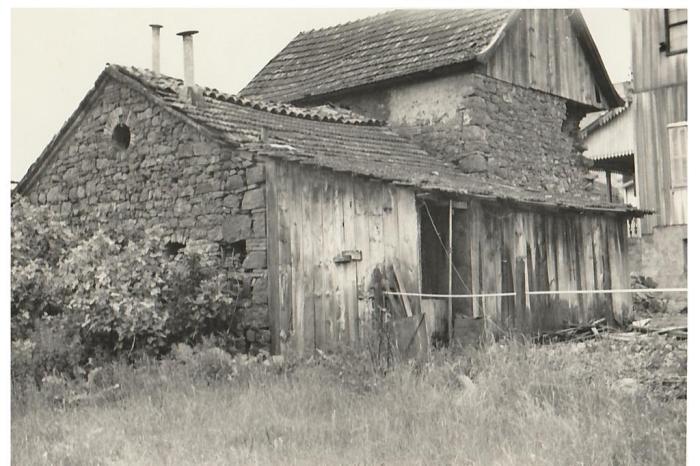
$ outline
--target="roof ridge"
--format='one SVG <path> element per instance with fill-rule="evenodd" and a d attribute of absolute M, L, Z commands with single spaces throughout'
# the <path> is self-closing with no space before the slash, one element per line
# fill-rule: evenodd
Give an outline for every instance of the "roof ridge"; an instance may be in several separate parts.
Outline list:
<path fill-rule="evenodd" d="M 349 110 L 325 104 L 311 107 L 301 107 L 286 103 L 245 97 L 232 93 L 223 92 L 211 87 L 198 85 L 203 95 L 217 101 L 247 107 L 268 113 L 322 122 L 363 126 L 386 126 L 386 122 L 365 116 Z M 163 74 L 157 74 L 149 69 L 108 63 L 107 67 L 136 79 L 147 87 L 177 94 L 177 90 L 173 85 L 181 86 L 185 82 L 181 79 Z M 171 81 L 170 84 L 157 82 L 159 81 Z"/>
<path fill-rule="evenodd" d="M 314 28 L 307 30 L 298 32 L 298 35 L 303 35 L 325 31 L 332 29 L 350 25 L 354 23 L 362 22 L 371 20 L 381 16 L 389 15 L 401 11 L 408 11 L 405 9 L 394 9 L 382 12 L 348 21 L 329 26 L 322 27 L 318 28 Z"/>
<path fill-rule="evenodd" d="M 302 31 L 297 35 L 304 35 L 328 31 L 332 29 L 345 27 L 355 23 L 368 22 L 379 19 L 381 18 L 378 17 L 394 15 L 398 16 L 402 14 L 434 13 L 452 11 L 467 11 L 471 12 L 490 11 L 507 8 L 443 8 L 428 7 L 424 8 L 397 8 L 356 19 L 333 25 Z"/>

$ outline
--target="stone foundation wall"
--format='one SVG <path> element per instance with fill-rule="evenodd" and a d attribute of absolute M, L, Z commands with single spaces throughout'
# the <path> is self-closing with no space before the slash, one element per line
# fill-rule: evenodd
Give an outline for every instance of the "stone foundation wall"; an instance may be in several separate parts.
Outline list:
<path fill-rule="evenodd" d="M 531 189 L 561 193 L 574 191 L 588 193 L 596 192 L 580 151 L 578 132 L 579 123 L 584 114 L 580 108 L 557 96 L 515 85 L 476 73 L 464 72 L 420 82 L 395 84 L 391 87 L 349 95 L 337 99 L 336 104 L 347 107 L 362 114 L 388 121 L 392 128 L 412 139 L 429 152 L 458 165 L 466 172 L 482 172 L 485 178 Z"/>
<path fill-rule="evenodd" d="M 676 225 L 678 226 L 655 227 L 651 235 L 644 235 L 640 238 L 629 238 L 630 272 L 639 274 L 653 278 L 660 288 L 687 288 L 687 242 L 688 234 L 686 225 Z M 674 292 L 675 293 L 665 293 L 659 296 L 669 299 L 669 308 L 674 311 L 687 306 L 687 294 Z"/>
<path fill-rule="evenodd" d="M 180 243 L 203 253 L 212 260 L 222 256 L 226 259 L 236 251 L 243 251 L 243 261 L 236 266 L 230 260 L 230 274 L 241 281 L 243 292 L 240 301 L 244 314 L 239 332 L 246 337 L 245 349 L 269 345 L 267 301 L 265 181 L 264 165 L 252 154 L 226 147 L 164 110 L 160 109 L 137 92 L 110 79 L 97 94 L 97 100 L 87 108 L 84 116 L 25 195 L 34 203 L 49 205 L 72 225 L 91 230 L 99 228 L 107 230 L 119 224 L 142 227 L 159 226 L 164 229 L 163 246 L 170 242 Z M 121 124 L 128 128 L 130 135 L 127 149 L 113 139 L 114 128 Z"/>

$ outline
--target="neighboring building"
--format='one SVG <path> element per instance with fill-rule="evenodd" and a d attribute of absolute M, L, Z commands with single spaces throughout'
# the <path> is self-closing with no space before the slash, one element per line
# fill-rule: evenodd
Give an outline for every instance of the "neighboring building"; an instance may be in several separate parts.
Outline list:
<path fill-rule="evenodd" d="M 609 200 L 618 199 L 623 203 L 639 207 L 639 203 L 635 183 L 635 163 L 636 143 L 634 129 L 634 118 L 631 103 L 631 82 L 615 84 L 618 93 L 625 96 L 625 105 L 608 110 L 587 115 L 581 123 L 581 136 L 586 149 L 582 154 L 591 161 L 591 170 L 596 176 L 596 182 L 606 187 Z M 634 237 L 641 237 L 641 226 L 639 218 L 630 218 L 628 226 L 628 235 Z"/>
<path fill-rule="evenodd" d="M 241 302 L 245 312 L 242 328 L 249 340 L 271 344 L 272 350 L 327 348 L 360 341 L 369 319 L 372 271 L 394 265 L 406 291 L 430 293 L 491 293 L 517 291 L 517 297 L 454 299 L 454 312 L 493 323 L 495 328 L 529 333 L 601 317 L 623 320 L 631 303 L 627 293 L 531 295 L 527 292 L 627 288 L 627 219 L 641 212 L 601 198 L 586 175 L 579 151 L 578 124 L 584 113 L 621 104 L 578 12 L 469 10 L 453 12 L 394 12 L 345 25 L 304 34 L 303 55 L 284 50 L 275 60 L 290 60 L 289 68 L 302 71 L 286 82 L 277 80 L 292 72 L 264 69 L 244 93 L 256 88 L 261 96 L 293 100 L 301 92 L 305 108 L 239 97 L 196 85 L 186 60 L 185 82 L 153 72 L 110 65 L 15 190 L 35 202 L 49 205 L 69 221 L 94 228 L 124 223 L 165 227 L 164 243 L 186 244 L 211 255 L 243 254 L 243 264 L 235 272 L 249 291 Z M 413 309 L 420 309 L 421 300 L 410 298 Z"/>
<path fill-rule="evenodd" d="M 687 28 L 687 9 L 630 9 L 632 41 L 633 102 L 632 109 L 635 124 L 636 152 L 636 182 L 641 210 L 652 210 L 656 213 L 642 219 L 642 239 L 634 243 L 632 269 L 655 279 L 661 287 L 685 287 L 687 283 Z M 681 306 L 685 305 L 686 296 L 675 293 L 667 296 Z"/>

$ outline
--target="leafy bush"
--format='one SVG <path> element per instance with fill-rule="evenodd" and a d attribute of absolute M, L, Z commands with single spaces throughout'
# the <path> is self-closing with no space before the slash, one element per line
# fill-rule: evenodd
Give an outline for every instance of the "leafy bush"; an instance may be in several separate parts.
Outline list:
<path fill-rule="evenodd" d="M 47 208 L 33 206 L 22 199 L 13 205 L 12 230 L 12 285 L 11 320 L 13 348 L 18 350 L 16 372 L 30 372 L 37 380 L 54 373 L 72 374 L 72 370 L 89 362 L 99 364 L 122 357 L 133 360 L 141 356 L 161 356 L 177 343 L 195 344 L 212 335 L 223 343 L 232 338 L 237 327 L 237 288 L 220 269 L 205 262 L 200 254 L 187 248 L 173 257 L 163 247 L 163 232 L 156 227 L 143 231 L 125 228 L 111 233 L 75 231 L 55 218 Z M 34 345 L 30 351 L 20 341 L 29 341 Z"/>

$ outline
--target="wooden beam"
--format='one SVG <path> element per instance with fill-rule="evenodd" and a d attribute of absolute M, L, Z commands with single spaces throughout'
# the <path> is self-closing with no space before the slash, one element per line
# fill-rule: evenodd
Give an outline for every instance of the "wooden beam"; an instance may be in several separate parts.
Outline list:
<path fill-rule="evenodd" d="M 609 170 L 606 170 L 606 182 L 608 194 L 608 198 L 609 202 L 612 202 L 613 198 L 612 192 L 611 173 Z"/>
<path fill-rule="evenodd" d="M 448 299 L 448 341 L 451 341 L 453 330 L 453 302 L 452 298 L 453 290 L 452 280 L 453 268 L 453 208 L 452 199 L 449 202 L 449 222 L 448 245 L 448 294 L 450 295 Z"/>

